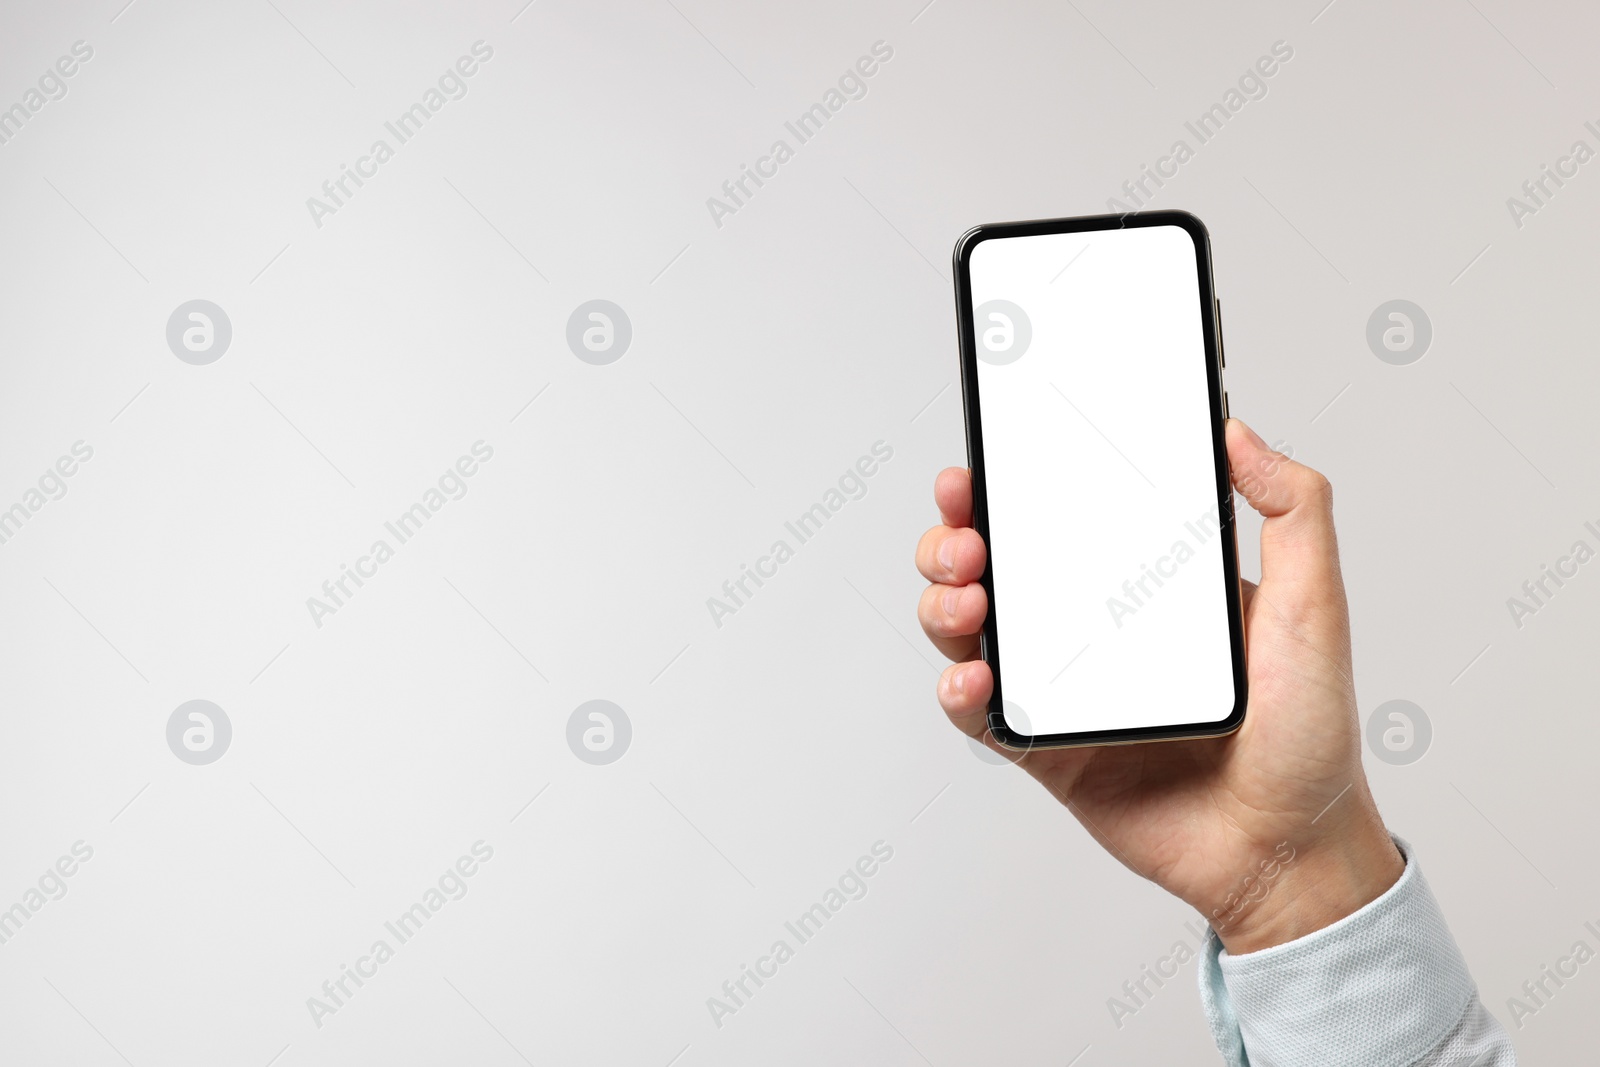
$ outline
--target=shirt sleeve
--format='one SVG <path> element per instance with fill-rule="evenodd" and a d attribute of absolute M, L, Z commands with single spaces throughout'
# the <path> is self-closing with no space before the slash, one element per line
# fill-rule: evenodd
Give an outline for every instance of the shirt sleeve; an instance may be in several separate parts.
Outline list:
<path fill-rule="evenodd" d="M 1408 844 L 1395 840 L 1407 863 L 1401 877 L 1385 894 L 1344 919 L 1299 939 L 1248 954 L 1230 957 L 1213 931 L 1208 934 L 1199 966 L 1200 995 L 1217 1045 L 1228 1067 L 1512 1067 L 1516 1057 L 1505 1030 L 1482 1006 L 1465 962 Z"/>

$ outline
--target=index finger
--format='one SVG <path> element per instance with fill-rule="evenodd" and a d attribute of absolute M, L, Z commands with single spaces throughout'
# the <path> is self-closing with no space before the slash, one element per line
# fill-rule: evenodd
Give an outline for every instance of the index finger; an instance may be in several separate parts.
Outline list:
<path fill-rule="evenodd" d="M 951 467 L 945 469 L 936 477 L 934 495 L 944 525 L 953 528 L 971 527 L 972 523 L 973 504 L 970 472 L 967 468 Z"/>

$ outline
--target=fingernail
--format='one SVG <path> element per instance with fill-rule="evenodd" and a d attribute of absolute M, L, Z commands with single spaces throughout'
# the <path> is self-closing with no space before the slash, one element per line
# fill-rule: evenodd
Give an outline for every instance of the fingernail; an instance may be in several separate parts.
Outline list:
<path fill-rule="evenodd" d="M 942 599 L 942 605 L 944 612 L 947 616 L 954 616 L 962 590 L 953 588 L 946 591 Z"/>
<path fill-rule="evenodd" d="M 938 562 L 948 571 L 953 570 L 955 559 L 956 544 L 954 536 L 944 540 L 940 545 L 937 552 Z"/>

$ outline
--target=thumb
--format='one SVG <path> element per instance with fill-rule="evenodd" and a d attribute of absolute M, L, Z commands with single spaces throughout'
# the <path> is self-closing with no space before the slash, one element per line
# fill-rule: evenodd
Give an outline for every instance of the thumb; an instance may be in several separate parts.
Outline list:
<path fill-rule="evenodd" d="M 1344 595 L 1333 520 L 1331 484 L 1321 473 L 1271 449 L 1255 432 L 1238 419 L 1229 419 L 1226 426 L 1226 442 L 1234 488 L 1264 519 L 1261 536 L 1261 586 L 1272 590 L 1277 600 L 1287 600 L 1308 614 L 1321 614 L 1317 609 L 1331 607 L 1342 614 Z"/>

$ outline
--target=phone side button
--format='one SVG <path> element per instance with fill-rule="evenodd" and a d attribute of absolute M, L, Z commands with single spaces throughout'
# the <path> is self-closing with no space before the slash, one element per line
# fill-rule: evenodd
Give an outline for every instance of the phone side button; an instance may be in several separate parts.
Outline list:
<path fill-rule="evenodd" d="M 1225 352 L 1225 341 L 1223 336 L 1222 317 L 1220 299 L 1214 299 L 1217 329 L 1219 359 L 1222 367 L 1226 367 Z"/>
<path fill-rule="evenodd" d="M 1224 418 L 1226 419 L 1230 417 L 1229 398 L 1227 391 L 1224 389 L 1223 400 L 1223 406 Z"/>

